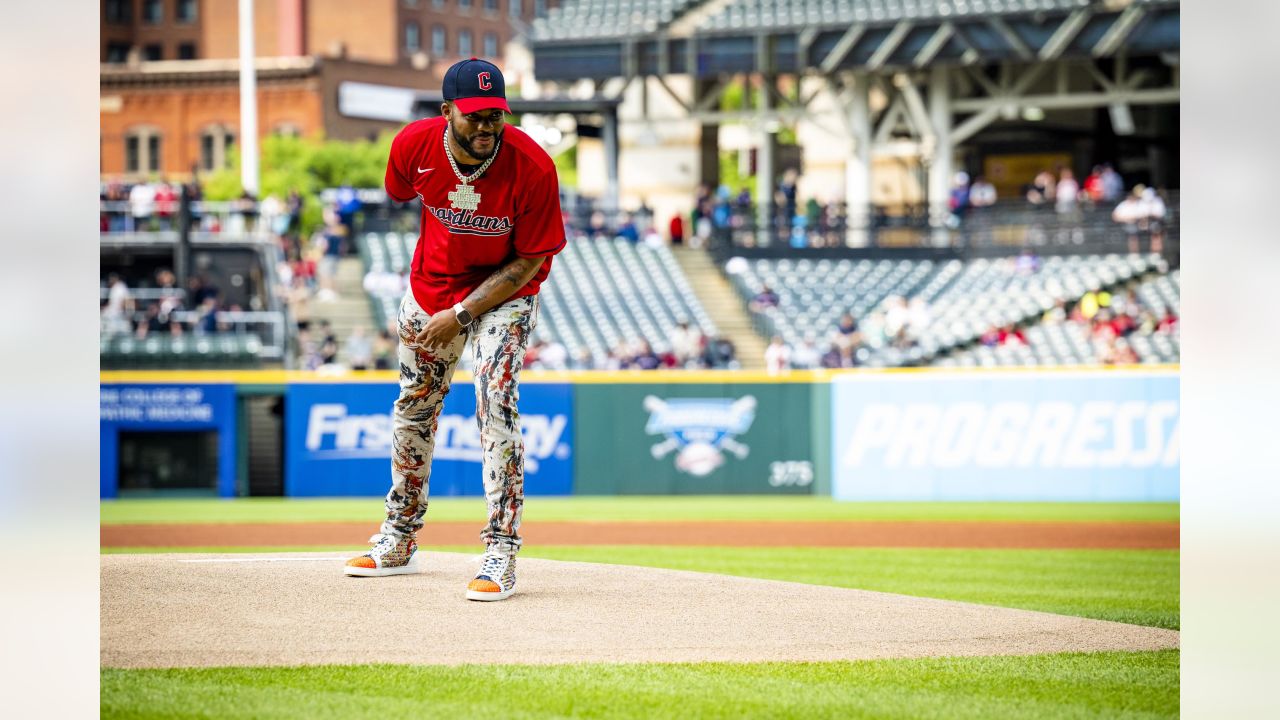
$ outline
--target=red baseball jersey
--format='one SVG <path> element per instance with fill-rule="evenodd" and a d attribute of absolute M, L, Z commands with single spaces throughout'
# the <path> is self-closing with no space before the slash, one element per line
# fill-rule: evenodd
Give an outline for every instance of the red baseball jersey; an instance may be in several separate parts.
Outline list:
<path fill-rule="evenodd" d="M 410 287 L 421 308 L 432 314 L 460 302 L 500 267 L 516 257 L 546 257 L 537 274 L 511 298 L 536 294 L 551 268 L 552 257 L 566 245 L 556 170 L 550 156 L 528 135 L 516 127 L 505 126 L 498 156 L 481 177 L 470 183 L 480 200 L 475 210 L 455 210 L 449 197 L 460 183 L 447 158 L 443 140 L 446 118 L 440 117 L 414 121 L 401 130 L 392 144 L 384 185 L 390 196 L 401 203 L 418 196 L 422 201 L 421 228 L 410 272 Z"/>

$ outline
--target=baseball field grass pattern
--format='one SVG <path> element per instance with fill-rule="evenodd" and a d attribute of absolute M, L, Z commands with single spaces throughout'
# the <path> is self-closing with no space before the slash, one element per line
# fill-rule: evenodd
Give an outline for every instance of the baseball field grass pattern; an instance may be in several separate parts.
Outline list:
<path fill-rule="evenodd" d="M 584 664 L 541 666 L 345 666 L 102 671 L 102 716 L 110 718 L 213 717 L 357 717 L 405 714 L 451 717 L 486 714 L 488 690 L 498 677 L 506 694 L 520 698 L 510 717 L 656 717 L 1099 718 L 1178 717 L 1179 651 L 810 663 Z M 1178 550 L 978 550 L 902 548 L 776 548 L 594 547 L 526 548 L 521 556 L 651 566 L 876 590 L 1029 609 L 1168 628 L 1178 628 Z M 1177 504 L 843 504 L 811 498 L 623 498 L 547 498 L 530 506 L 526 520 L 814 519 L 1132 521 L 1177 522 Z M 377 516 L 378 499 L 304 501 L 120 501 L 102 504 L 102 524 L 177 522 L 305 522 L 362 520 Z M 477 518 L 478 499 L 434 499 L 427 521 Z M 181 548 L 207 552 L 340 549 L 338 548 Z M 472 548 L 429 547 L 424 549 L 472 552 Z M 404 691 L 386 694 L 388 684 Z"/>

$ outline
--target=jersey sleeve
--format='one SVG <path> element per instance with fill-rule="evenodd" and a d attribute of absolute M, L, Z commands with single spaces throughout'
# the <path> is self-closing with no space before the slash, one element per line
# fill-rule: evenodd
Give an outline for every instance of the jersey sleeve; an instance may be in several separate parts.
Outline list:
<path fill-rule="evenodd" d="M 405 202 L 412 199 L 417 195 L 413 186 L 407 179 L 407 157 L 410 144 L 406 138 L 408 129 L 406 126 L 393 140 L 390 151 L 384 183 L 385 188 L 389 196 L 399 202 Z"/>
<path fill-rule="evenodd" d="M 559 197 L 558 179 L 555 170 L 545 172 L 526 189 L 514 225 L 514 245 L 516 254 L 521 257 L 548 257 L 556 254 L 564 248 L 566 241 Z"/>

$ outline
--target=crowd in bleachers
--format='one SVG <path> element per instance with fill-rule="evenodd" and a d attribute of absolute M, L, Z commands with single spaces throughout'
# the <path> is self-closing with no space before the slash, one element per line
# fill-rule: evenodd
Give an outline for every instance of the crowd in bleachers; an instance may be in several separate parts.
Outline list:
<path fill-rule="evenodd" d="M 1177 337 L 1166 333 L 1176 325 L 1178 274 L 1169 272 L 1157 255 L 1044 257 L 1025 252 L 1016 257 L 937 263 L 927 260 L 756 260 L 733 259 L 726 268 L 762 332 L 773 337 L 764 359 L 771 373 L 794 368 L 919 365 L 935 363 L 970 364 L 971 357 L 1007 356 L 1007 364 L 1125 363 L 1130 347 L 1143 363 L 1177 361 Z M 1074 343 L 1072 323 L 1085 323 L 1093 343 Z M 1058 316 L 1065 328 L 1054 328 Z"/>

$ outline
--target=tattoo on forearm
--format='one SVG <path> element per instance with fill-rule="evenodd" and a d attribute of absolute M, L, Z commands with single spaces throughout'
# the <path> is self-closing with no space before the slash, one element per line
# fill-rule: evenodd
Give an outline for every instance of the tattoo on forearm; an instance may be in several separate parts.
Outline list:
<path fill-rule="evenodd" d="M 470 294 L 464 302 L 476 316 L 486 311 L 506 300 L 530 280 L 541 266 L 545 259 L 540 258 L 517 258 L 495 272 Z"/>

